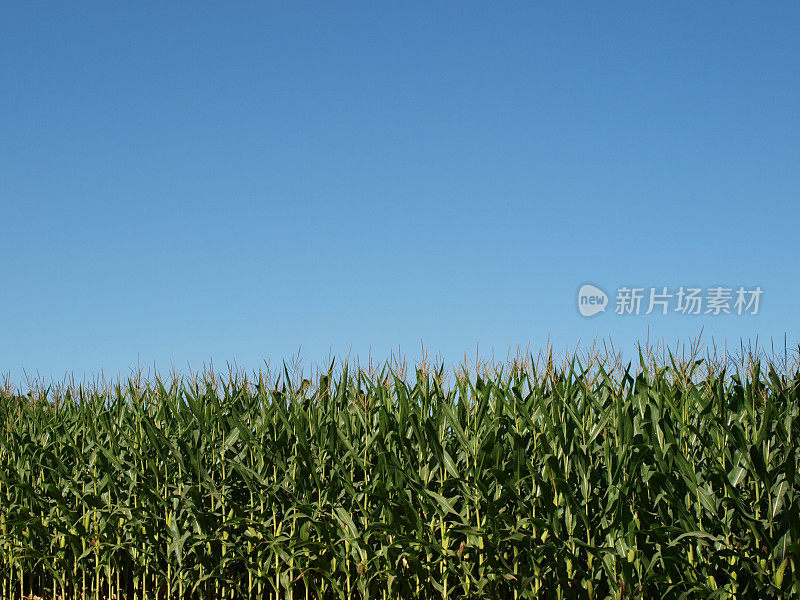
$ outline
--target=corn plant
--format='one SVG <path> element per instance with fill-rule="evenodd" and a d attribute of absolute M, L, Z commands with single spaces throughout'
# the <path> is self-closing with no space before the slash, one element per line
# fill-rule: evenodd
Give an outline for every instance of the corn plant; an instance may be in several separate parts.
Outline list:
<path fill-rule="evenodd" d="M 492 598 L 800 598 L 800 490 L 798 418 L 800 375 L 754 365 L 733 373 L 717 367 L 700 376 L 701 361 L 680 364 L 673 360 L 613 370 L 597 359 L 585 367 L 574 357 L 560 366 L 526 361 L 477 371 L 418 368 L 412 377 L 393 369 L 330 368 L 312 378 L 245 376 L 133 380 L 113 386 L 76 386 L 60 393 L 6 393 L 0 396 L 0 597 L 158 599 L 165 598 L 289 599 Z"/>

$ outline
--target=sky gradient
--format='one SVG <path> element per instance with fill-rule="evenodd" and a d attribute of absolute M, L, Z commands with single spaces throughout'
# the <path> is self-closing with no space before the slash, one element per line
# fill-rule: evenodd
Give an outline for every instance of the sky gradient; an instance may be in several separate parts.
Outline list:
<path fill-rule="evenodd" d="M 475 3 L 190 3 L 180 7 L 151 2 L 81 4 L 22 3 L 5 8 L 0 57 L 3 122 L 0 199 L 0 369 L 19 382 L 24 373 L 52 378 L 126 374 L 138 364 L 181 369 L 234 360 L 247 370 L 300 355 L 309 366 L 333 355 L 385 359 L 392 351 L 418 358 L 422 344 L 449 362 L 476 355 L 503 357 L 518 347 L 540 348 L 549 340 L 560 349 L 608 337 L 627 351 L 641 338 L 689 341 L 703 329 L 705 339 L 738 346 L 740 339 L 800 342 L 797 228 L 800 223 L 800 6 L 796 3 L 641 3 L 549 5 Z M 588 320 L 577 311 L 577 289 L 590 282 L 612 294 L 620 286 L 762 286 L 759 315 L 614 315 L 613 308 Z"/>

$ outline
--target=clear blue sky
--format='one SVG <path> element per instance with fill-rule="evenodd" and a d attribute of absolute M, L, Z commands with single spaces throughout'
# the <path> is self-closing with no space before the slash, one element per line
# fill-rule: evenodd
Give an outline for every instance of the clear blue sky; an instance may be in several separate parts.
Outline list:
<path fill-rule="evenodd" d="M 385 359 L 393 349 L 418 357 L 421 342 L 450 361 L 475 352 L 505 356 L 510 346 L 541 347 L 549 337 L 559 347 L 608 336 L 625 349 L 647 334 L 673 342 L 703 333 L 738 345 L 739 338 L 798 342 L 800 329 L 797 229 L 800 219 L 800 4 L 784 3 L 594 3 L 339 3 L 72 3 L 16 3 L 3 9 L 0 67 L 2 126 L 0 172 L 0 371 L 54 376 L 127 373 L 135 364 L 183 367 L 234 360 L 248 369 L 300 353 L 308 365 L 335 354 Z M 618 286 L 761 286 L 764 291 L 758 316 L 615 315 L 612 309 L 588 320 L 577 311 L 577 288 L 590 281 L 612 294 Z"/>

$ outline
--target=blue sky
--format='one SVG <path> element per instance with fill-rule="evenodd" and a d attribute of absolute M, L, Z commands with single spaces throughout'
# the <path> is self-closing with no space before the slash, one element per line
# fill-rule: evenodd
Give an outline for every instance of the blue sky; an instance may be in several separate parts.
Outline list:
<path fill-rule="evenodd" d="M 739 339 L 800 339 L 797 227 L 800 220 L 800 6 L 796 3 L 620 3 L 616 4 L 446 3 L 81 3 L 19 3 L 4 10 L 0 68 L 3 133 L 0 137 L 0 276 L 0 369 L 19 381 L 24 372 L 49 377 L 126 374 L 136 364 L 183 368 L 235 360 L 246 369 L 300 355 L 309 366 L 333 354 L 385 359 L 393 351 L 417 357 L 422 344 L 448 361 L 475 354 L 502 356 L 517 346 L 539 348 L 549 340 L 562 349 L 600 336 L 630 350 L 637 339 L 687 340 L 699 334 L 738 346 Z M 618 286 L 762 286 L 759 315 L 615 315 L 613 309 L 587 320 L 577 312 L 577 289 L 590 281 L 613 296 Z"/>

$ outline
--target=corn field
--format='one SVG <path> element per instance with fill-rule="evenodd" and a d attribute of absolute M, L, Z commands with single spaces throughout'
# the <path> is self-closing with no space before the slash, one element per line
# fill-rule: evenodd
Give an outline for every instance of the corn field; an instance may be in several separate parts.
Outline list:
<path fill-rule="evenodd" d="M 512 363 L 491 372 L 418 368 L 409 376 L 395 369 L 332 368 L 305 380 L 289 374 L 132 380 L 112 386 L 75 386 L 63 391 L 5 392 L 0 400 L 0 594 L 4 600 L 34 595 L 52 599 L 155 599 L 626 598 L 800 598 L 800 438 L 796 424 L 800 407 L 800 373 L 753 365 L 735 372 L 704 368 L 700 360 L 606 369 L 600 360 L 583 367 L 574 357 L 561 364 Z"/>

